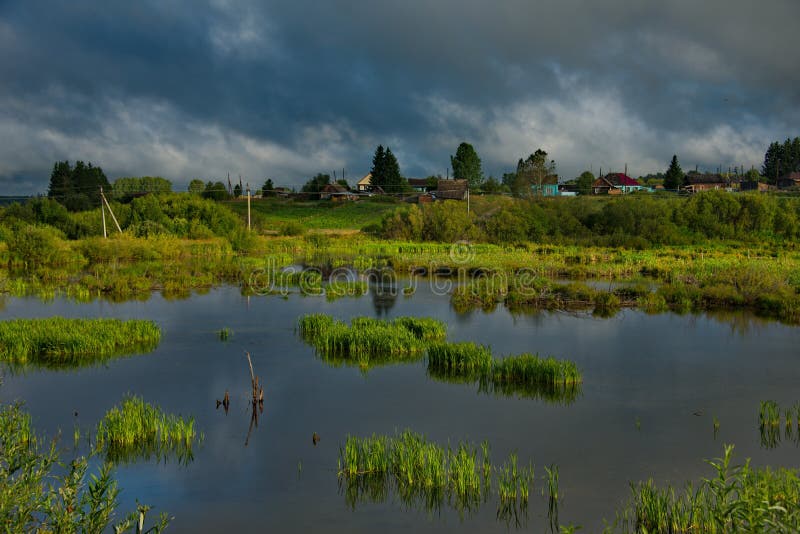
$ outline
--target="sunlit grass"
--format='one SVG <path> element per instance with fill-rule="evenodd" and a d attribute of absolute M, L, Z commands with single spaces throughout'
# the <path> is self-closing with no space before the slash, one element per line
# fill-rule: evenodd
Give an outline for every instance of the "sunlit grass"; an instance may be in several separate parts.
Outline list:
<path fill-rule="evenodd" d="M 146 352 L 156 347 L 160 341 L 161 331 L 156 322 L 143 320 L 93 319 L 73 319 L 55 317 L 43 319 L 17 319 L 0 322 L 0 360 L 16 365 L 31 363 L 55 367 L 88 364 L 117 355 L 134 352 Z"/>
<path fill-rule="evenodd" d="M 193 418 L 185 419 L 179 416 L 164 413 L 159 407 L 147 403 L 139 397 L 131 396 L 124 399 L 120 405 L 108 411 L 97 426 L 96 445 L 99 450 L 105 450 L 107 458 L 112 461 L 128 461 L 142 457 L 147 458 L 153 456 L 162 457 L 173 453 L 181 462 L 188 462 L 192 457 L 192 447 L 197 437 Z"/>

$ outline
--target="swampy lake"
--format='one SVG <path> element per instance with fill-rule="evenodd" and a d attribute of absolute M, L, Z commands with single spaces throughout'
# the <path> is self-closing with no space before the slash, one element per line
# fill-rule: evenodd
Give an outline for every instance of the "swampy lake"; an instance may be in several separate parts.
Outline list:
<path fill-rule="evenodd" d="M 173 516 L 170 532 L 214 532 L 317 531 L 322 532 L 549 531 L 547 498 L 542 496 L 544 467 L 557 464 L 560 472 L 559 520 L 562 525 L 581 525 L 584 532 L 598 532 L 628 498 L 630 481 L 684 482 L 712 474 L 704 460 L 721 456 L 726 443 L 734 443 L 736 461 L 752 458 L 753 465 L 796 466 L 799 453 L 796 434 L 766 446 L 759 431 L 759 402 L 771 399 L 788 408 L 800 400 L 799 329 L 746 314 L 648 314 L 627 309 L 610 318 L 560 312 L 513 314 L 503 308 L 459 314 L 452 310 L 449 299 L 422 284 L 414 296 L 370 294 L 331 301 L 313 296 L 243 296 L 237 287 L 223 287 L 183 300 L 167 300 L 155 293 L 148 301 L 76 303 L 64 300 L 5 299 L 3 319 L 54 316 L 154 319 L 162 328 L 162 340 L 157 350 L 78 370 L 4 369 L 0 401 L 23 400 L 39 432 L 52 436 L 62 430 L 66 459 L 71 454 L 73 427 L 82 428 L 81 454 L 100 417 L 131 392 L 169 412 L 193 417 L 203 437 L 189 463 L 173 458 L 144 460 L 118 466 L 115 472 L 121 488 L 120 510 L 130 510 L 137 499 Z M 428 376 L 425 362 L 376 366 L 370 369 L 326 364 L 296 333 L 298 317 L 323 312 L 345 321 L 355 317 L 429 316 L 448 323 L 448 340 L 489 344 L 496 356 L 532 352 L 575 361 L 584 375 L 580 395 L 568 403 L 484 393 L 473 384 L 448 383 Z M 336 474 L 339 449 L 349 435 L 392 434 L 410 429 L 441 445 L 488 440 L 497 463 L 515 451 L 521 464 L 534 464 L 536 477 L 527 514 L 512 521 L 497 518 L 497 496 L 492 496 L 476 510 L 428 509 L 421 503 L 409 504 L 390 491 L 383 498 L 349 502 Z M 245 352 L 249 352 L 265 391 L 264 409 L 251 429 L 250 374 Z M 227 389 L 232 397 L 229 412 L 215 406 Z M 222 342 L 217 331 L 227 327 L 233 334 Z"/>

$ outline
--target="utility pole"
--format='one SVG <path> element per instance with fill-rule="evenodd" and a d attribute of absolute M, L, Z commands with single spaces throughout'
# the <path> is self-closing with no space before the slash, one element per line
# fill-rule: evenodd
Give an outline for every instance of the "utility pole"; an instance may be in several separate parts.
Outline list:
<path fill-rule="evenodd" d="M 248 231 L 252 230 L 251 229 L 251 197 L 249 183 L 247 183 L 247 213 Z"/>
<path fill-rule="evenodd" d="M 101 212 L 102 216 L 103 232 L 104 238 L 108 239 L 107 238 L 107 231 L 105 213 L 105 207 L 102 201 L 101 203 Z M 102 194 L 102 187 L 100 188 L 101 192 L 101 196 Z"/>
<path fill-rule="evenodd" d="M 101 186 L 100 190 L 100 194 L 102 199 L 105 203 L 106 207 L 108 208 L 112 218 L 119 232 L 122 233 L 121 227 L 120 226 L 104 194 L 103 189 Z"/>

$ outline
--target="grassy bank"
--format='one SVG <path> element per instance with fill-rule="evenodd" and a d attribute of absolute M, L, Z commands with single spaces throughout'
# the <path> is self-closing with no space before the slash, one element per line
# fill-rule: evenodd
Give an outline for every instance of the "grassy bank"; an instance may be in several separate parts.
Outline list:
<path fill-rule="evenodd" d="M 796 199 L 705 194 L 686 199 L 645 198 L 544 200 L 525 202 L 502 198 L 475 199 L 472 219 L 461 224 L 463 203 L 438 204 L 421 220 L 399 218 L 401 224 L 423 224 L 442 229 L 443 235 L 345 232 L 328 234 L 317 230 L 345 230 L 408 207 L 373 201 L 349 203 L 317 202 L 302 203 L 267 198 L 253 207 L 274 225 L 294 223 L 303 235 L 279 235 L 260 227 L 249 233 L 243 224 L 243 202 L 220 204 L 184 195 L 148 196 L 117 207 L 125 233 L 98 238 L 99 210 L 72 214 L 47 199 L 38 199 L 21 208 L 7 208 L 0 213 L 0 293 L 51 298 L 59 294 L 79 300 L 148 298 L 154 290 L 176 299 L 222 284 L 236 284 L 249 294 L 299 291 L 336 298 L 363 295 L 368 286 L 360 279 L 349 284 L 336 277 L 328 286 L 328 276 L 342 266 L 360 270 L 391 268 L 396 275 L 442 272 L 461 274 L 465 284 L 476 273 L 505 277 L 507 283 L 469 295 L 464 289 L 453 299 L 457 310 L 505 304 L 513 308 L 579 308 L 611 315 L 618 307 L 635 306 L 654 311 L 673 309 L 677 311 L 744 309 L 792 323 L 800 322 L 800 254 L 796 241 Z M 468 226 L 497 231 L 495 217 L 541 218 L 545 231 L 516 238 L 495 239 L 465 231 Z M 604 291 L 579 284 L 585 280 L 627 281 L 634 292 Z M 646 225 L 661 209 L 668 205 L 668 222 Z M 286 272 L 280 268 L 295 264 L 316 268 L 312 273 Z M 540 290 L 534 294 L 514 290 L 534 284 Z M 554 225 L 565 217 L 577 219 L 569 227 Z M 559 278 L 574 281 L 574 285 L 554 284 Z M 647 234 L 647 244 L 630 241 Z M 656 291 L 642 291 L 648 285 L 657 285 Z"/>
<path fill-rule="evenodd" d="M 30 363 L 50 367 L 70 367 L 90 364 L 123 354 L 150 351 L 158 345 L 161 333 L 159 327 L 153 321 L 135 320 L 124 321 L 115 319 L 69 319 L 56 317 L 44 319 L 18 319 L 0 322 L 0 360 L 13 365 L 24 365 Z"/>

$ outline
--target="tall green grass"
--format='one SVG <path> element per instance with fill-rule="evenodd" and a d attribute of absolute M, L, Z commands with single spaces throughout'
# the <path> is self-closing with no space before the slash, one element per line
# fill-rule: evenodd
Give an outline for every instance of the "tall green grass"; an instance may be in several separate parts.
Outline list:
<path fill-rule="evenodd" d="M 122 400 L 120 406 L 110 409 L 98 424 L 96 438 L 96 446 L 98 450 L 105 450 L 108 461 L 117 462 L 127 462 L 142 458 L 174 456 L 182 463 L 188 463 L 192 458 L 192 448 L 197 435 L 194 425 L 194 418 L 185 419 L 179 416 L 164 413 L 159 407 L 147 403 L 140 397 L 130 396 Z"/>
<path fill-rule="evenodd" d="M 761 446 L 765 448 L 776 448 L 781 442 L 781 428 L 783 425 L 784 437 L 787 440 L 793 440 L 800 445 L 800 401 L 793 406 L 783 409 L 783 420 L 781 416 L 781 407 L 775 400 L 769 400 L 760 402 L 759 417 L 759 427 L 761 442 Z"/>
<path fill-rule="evenodd" d="M 93 319 L 71 319 L 54 317 L 43 319 L 17 319 L 0 322 L 0 360 L 19 365 L 30 363 L 55 367 L 84 365 L 126 353 L 143 352 L 154 349 L 160 341 L 161 330 L 155 322 L 143 320 Z"/>
<path fill-rule="evenodd" d="M 576 364 L 567 360 L 559 360 L 552 357 L 544 358 L 534 354 L 525 354 L 498 359 L 492 358 L 490 348 L 468 342 L 460 343 L 433 343 L 428 348 L 428 374 L 437 379 L 463 383 L 478 382 L 479 391 L 503 395 L 518 395 L 545 400 L 550 402 L 567 403 L 572 402 L 579 396 L 582 376 Z"/>
<path fill-rule="evenodd" d="M 339 454 L 338 473 L 348 504 L 353 507 L 360 501 L 384 501 L 392 489 L 406 505 L 421 505 L 430 511 L 439 511 L 446 503 L 461 512 L 475 509 L 488 499 L 495 471 L 504 482 L 498 485 L 503 506 L 526 504 L 533 481 L 533 468 L 516 471 L 516 456 L 512 455 L 510 460 L 514 465 L 514 475 L 510 481 L 505 482 L 505 467 L 498 470 L 492 466 L 487 441 L 478 446 L 467 442 L 460 442 L 454 446 L 443 447 L 429 441 L 422 435 L 407 430 L 394 436 L 376 435 L 363 438 L 348 436 Z M 506 494 L 505 490 L 512 483 L 514 487 L 514 495 Z"/>
<path fill-rule="evenodd" d="M 400 361 L 411 361 L 419 359 L 423 354 L 429 340 L 440 339 L 447 333 L 444 324 L 433 319 L 404 317 L 389 321 L 360 317 L 354 318 L 349 325 L 323 314 L 312 314 L 299 318 L 299 333 L 304 340 L 314 346 L 323 358 L 348 362 L 367 367 L 373 364 Z"/>
<path fill-rule="evenodd" d="M 428 368 L 430 373 L 446 376 L 471 378 L 478 377 L 491 372 L 493 361 L 490 348 L 470 342 L 463 342 L 459 343 L 433 343 L 428 348 Z"/>
<path fill-rule="evenodd" d="M 781 469 L 755 469 L 750 466 L 749 460 L 740 466 L 732 465 L 733 446 L 727 445 L 723 457 L 707 462 L 712 468 L 711 476 L 704 478 L 696 485 L 688 482 L 681 491 L 669 486 L 659 488 L 651 479 L 645 483 L 631 484 L 631 497 L 626 505 L 617 515 L 614 525 L 614 531 L 629 533 L 656 532 L 702 532 L 717 533 L 740 532 L 800 532 L 800 478 L 797 470 Z"/>

